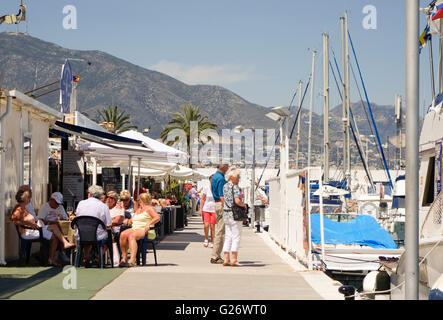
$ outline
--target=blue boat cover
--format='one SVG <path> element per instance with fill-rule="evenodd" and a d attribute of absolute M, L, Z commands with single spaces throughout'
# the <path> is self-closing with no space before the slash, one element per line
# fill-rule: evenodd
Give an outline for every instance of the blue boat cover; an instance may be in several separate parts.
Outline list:
<path fill-rule="evenodd" d="M 382 227 L 378 224 L 375 218 L 367 215 L 361 215 L 348 222 L 336 222 L 324 217 L 324 238 L 325 244 L 340 244 L 369 246 L 369 247 L 381 249 L 398 249 L 390 234 Z M 311 214 L 311 238 L 313 243 L 321 244 L 320 219 L 320 214 Z"/>

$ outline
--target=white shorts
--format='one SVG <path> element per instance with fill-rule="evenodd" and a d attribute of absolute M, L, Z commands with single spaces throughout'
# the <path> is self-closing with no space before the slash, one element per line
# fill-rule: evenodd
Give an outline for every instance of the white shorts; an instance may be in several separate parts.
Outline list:
<path fill-rule="evenodd" d="M 22 235 L 21 233 L 21 238 L 25 240 L 34 240 L 39 239 L 40 235 L 40 234 L 39 230 L 29 229 L 25 229 L 25 231 Z M 52 238 L 52 232 L 48 230 L 47 229 L 48 225 L 47 227 L 46 225 L 42 227 L 43 237 L 44 239 L 49 240 Z"/>

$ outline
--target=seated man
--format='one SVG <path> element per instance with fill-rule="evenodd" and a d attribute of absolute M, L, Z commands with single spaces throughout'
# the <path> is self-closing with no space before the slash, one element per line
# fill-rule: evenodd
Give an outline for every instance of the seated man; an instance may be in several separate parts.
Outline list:
<path fill-rule="evenodd" d="M 39 212 L 39 218 L 46 224 L 52 222 L 56 222 L 60 220 L 68 220 L 68 216 L 63 206 L 63 196 L 60 192 L 56 192 L 51 195 L 50 200 L 42 206 Z"/>
<path fill-rule="evenodd" d="M 98 227 L 97 230 L 97 240 L 102 240 L 107 239 L 108 234 L 106 230 L 111 230 L 112 225 L 112 221 L 110 213 L 107 205 L 103 203 L 100 199 L 103 198 L 104 192 L 103 188 L 97 185 L 93 185 L 88 188 L 88 199 L 80 201 L 77 207 L 76 213 L 76 217 L 87 216 L 95 217 L 99 219 L 103 222 L 106 227 L 105 231 L 100 224 Z M 83 262 L 87 263 L 91 248 L 91 246 L 85 246 L 83 253 Z M 78 230 L 76 230 L 76 237 L 78 240 Z"/>

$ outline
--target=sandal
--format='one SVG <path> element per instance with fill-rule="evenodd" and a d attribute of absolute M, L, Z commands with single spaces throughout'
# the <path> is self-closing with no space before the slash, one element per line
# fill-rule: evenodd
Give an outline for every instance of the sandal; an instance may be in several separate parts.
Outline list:
<path fill-rule="evenodd" d="M 207 241 L 209 240 L 205 240 L 203 245 L 205 246 L 203 247 L 208 247 L 209 242 Z"/>
<path fill-rule="evenodd" d="M 223 266 L 230 266 L 231 265 L 230 262 L 225 262 L 224 261 Z"/>

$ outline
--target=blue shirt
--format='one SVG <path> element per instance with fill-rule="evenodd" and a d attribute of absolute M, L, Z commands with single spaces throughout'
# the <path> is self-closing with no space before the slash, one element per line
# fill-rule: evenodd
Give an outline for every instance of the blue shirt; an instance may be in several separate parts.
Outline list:
<path fill-rule="evenodd" d="M 225 176 L 222 172 L 218 171 L 213 175 L 211 182 L 211 191 L 213 195 L 215 201 L 219 201 L 221 196 L 222 198 L 223 196 L 223 188 L 226 183 Z"/>

